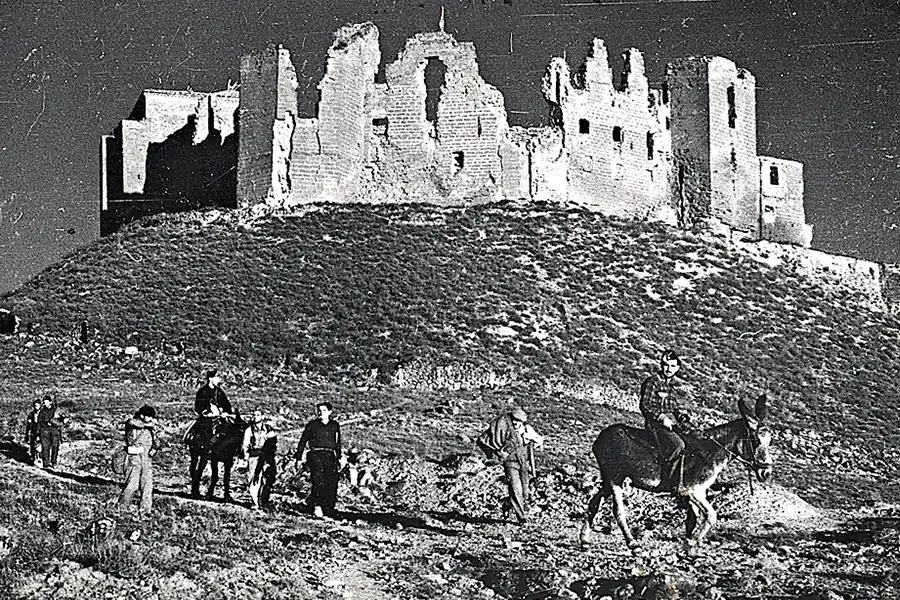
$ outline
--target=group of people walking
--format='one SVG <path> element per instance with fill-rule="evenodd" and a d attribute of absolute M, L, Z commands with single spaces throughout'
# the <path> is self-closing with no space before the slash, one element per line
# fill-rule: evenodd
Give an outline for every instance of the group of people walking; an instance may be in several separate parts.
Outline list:
<path fill-rule="evenodd" d="M 496 459 L 503 467 L 508 493 L 506 508 L 520 525 L 528 521 L 531 482 L 535 474 L 535 449 L 541 448 L 545 440 L 528 421 L 528 414 L 520 406 L 492 420 L 475 443 L 491 459 Z M 294 460 L 307 466 L 310 478 L 310 491 L 307 501 L 309 511 L 317 517 L 335 517 L 339 477 L 344 462 L 340 424 L 333 416 L 334 409 L 330 402 L 316 403 L 317 416 L 306 424 L 293 456 Z M 658 371 L 645 379 L 641 385 L 639 407 L 657 450 L 662 477 L 672 477 L 686 445 L 677 431 L 685 416 L 676 400 L 673 379 L 682 363 L 674 352 L 665 352 L 661 357 Z M 123 509 L 129 509 L 135 496 L 139 496 L 139 514 L 150 513 L 153 500 L 153 457 L 157 450 L 157 412 L 153 406 L 144 405 L 124 424 L 125 460 L 123 488 L 117 504 Z M 257 409 L 246 423 L 239 453 L 247 461 L 248 489 L 253 509 L 266 506 L 277 475 L 276 454 L 278 437 L 270 420 Z M 185 442 L 197 435 L 213 437 L 221 421 L 239 419 L 221 385 L 222 379 L 215 369 L 206 373 L 206 382 L 196 393 L 194 408 L 197 418 L 185 436 Z M 49 395 L 36 402 L 26 424 L 26 436 L 32 459 L 36 459 L 38 442 L 45 469 L 56 465 L 62 423 L 56 413 L 56 402 Z M 198 468 L 192 461 L 191 472 Z"/>
<path fill-rule="evenodd" d="M 59 415 L 56 400 L 48 393 L 41 399 L 35 400 L 26 420 L 25 435 L 25 441 L 29 449 L 29 460 L 36 465 L 39 457 L 44 469 L 52 469 L 56 467 L 64 422 L 63 418 Z"/>

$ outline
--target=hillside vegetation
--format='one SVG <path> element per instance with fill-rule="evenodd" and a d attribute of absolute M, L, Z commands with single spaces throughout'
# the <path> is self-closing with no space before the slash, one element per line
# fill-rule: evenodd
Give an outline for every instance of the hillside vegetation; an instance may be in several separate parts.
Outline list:
<path fill-rule="evenodd" d="M 786 440 L 815 429 L 822 437 L 821 446 L 837 444 L 839 437 L 846 451 L 834 464 L 848 463 L 861 454 L 854 444 L 865 439 L 873 479 L 862 485 L 856 479 L 839 485 L 849 496 L 897 498 L 898 320 L 870 310 L 848 291 L 827 287 L 795 275 L 789 268 L 762 265 L 718 238 L 545 205 L 493 205 L 463 210 L 418 206 L 310 207 L 303 215 L 252 219 L 247 214 L 209 212 L 144 220 L 60 262 L 0 302 L 34 325 L 29 360 L 6 363 L 7 378 L 19 380 L 41 366 L 81 362 L 77 377 L 102 377 L 101 350 L 136 345 L 142 352 L 128 360 L 134 369 L 152 363 L 193 381 L 204 364 L 227 365 L 235 374 L 284 373 L 373 384 L 474 387 L 482 384 L 529 390 L 530 394 L 592 402 L 613 397 L 631 399 L 662 348 L 674 348 L 684 359 L 682 390 L 692 404 L 733 414 L 737 397 L 770 393 L 772 419 Z M 76 344 L 79 323 L 87 322 L 89 344 Z M 22 337 L 5 343 L 22 359 Z M 787 465 L 785 474 L 808 468 L 803 462 Z M 841 468 L 822 477 L 842 477 Z"/>
<path fill-rule="evenodd" d="M 900 449 L 898 442 L 897 323 L 845 289 L 802 279 L 788 266 L 772 268 L 762 247 L 751 254 L 719 238 L 602 217 L 587 211 L 532 204 L 450 209 L 421 206 L 313 206 L 291 217 L 213 211 L 145 219 L 65 259 L 0 302 L 21 317 L 21 333 L 0 338 L 0 598 L 311 599 L 601 599 L 896 598 L 900 580 L 895 558 L 900 546 Z M 711 498 L 721 517 L 700 558 L 681 556 L 684 513 L 671 498 L 635 492 L 627 497 L 633 528 L 649 549 L 648 557 L 631 556 L 606 507 L 594 545 L 583 547 L 576 541 L 585 506 L 600 482 L 590 443 L 611 422 L 639 423 L 635 393 L 665 347 L 685 358 L 678 386 L 703 425 L 735 417 L 737 399 L 768 393 L 776 476 L 766 485 L 750 486 L 738 460 L 722 474 Z M 236 503 L 189 499 L 184 431 L 193 418 L 193 396 L 206 368 L 219 366 L 235 407 L 267 412 L 278 431 L 279 474 L 268 511 L 250 511 L 243 469 L 232 480 Z M 308 477 L 290 459 L 313 404 L 333 401 L 346 446 L 366 450 L 373 479 L 367 488 L 340 482 L 338 521 L 313 519 L 304 508 Z M 489 419 L 513 404 L 523 405 L 548 443 L 538 452 L 529 523 L 521 527 L 504 521 L 502 468 L 484 462 L 472 443 Z M 160 452 L 154 459 L 156 498 L 151 519 L 139 520 L 115 507 L 120 484 L 109 468 L 109 455 L 121 442 L 122 422 L 148 401 L 161 411 Z M 66 419 L 59 468 L 51 472 L 25 464 L 22 431 L 31 399 L 53 392 Z"/>

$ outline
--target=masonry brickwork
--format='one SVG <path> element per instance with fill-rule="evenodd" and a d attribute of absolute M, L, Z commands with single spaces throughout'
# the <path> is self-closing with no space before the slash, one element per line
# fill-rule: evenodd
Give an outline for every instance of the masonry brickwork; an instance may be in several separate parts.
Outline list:
<path fill-rule="evenodd" d="M 761 229 L 760 235 L 763 239 L 780 240 L 793 240 L 799 245 L 809 248 L 812 238 L 812 227 L 806 224 L 803 200 L 804 188 L 802 163 L 781 159 L 759 156 L 759 164 L 761 211 L 760 225 Z"/>
<path fill-rule="evenodd" d="M 161 211 L 186 210 L 206 206 L 235 207 L 238 153 L 235 116 L 240 97 L 235 89 L 209 93 L 187 91 L 145 90 L 139 98 L 129 118 L 122 121 L 113 134 L 103 139 L 101 149 L 104 160 L 101 164 L 101 234 L 106 234 L 132 219 Z"/>
<path fill-rule="evenodd" d="M 462 205 L 506 198 L 582 204 L 612 215 L 661 220 L 683 227 L 722 229 L 750 239 L 764 239 L 809 246 L 809 227 L 803 220 L 802 187 L 789 178 L 798 171 L 784 163 L 787 184 L 779 191 L 777 223 L 763 224 L 761 160 L 757 155 L 755 80 L 751 74 L 722 57 L 680 59 L 667 66 L 663 87 L 654 89 L 649 85 L 640 51 L 626 50 L 621 76 L 615 78 L 603 40 L 595 40 L 584 64 L 574 74 L 562 58 L 551 59 L 541 86 L 551 109 L 552 125 L 540 128 L 509 127 L 502 94 L 480 76 L 474 47 L 442 31 L 422 33 L 410 38 L 395 60 L 386 65 L 384 83 L 374 81 L 380 61 L 377 28 L 371 23 L 340 28 L 329 50 L 316 119 L 296 118 L 296 94 L 285 94 L 278 77 L 258 78 L 257 72 L 283 72 L 287 51 L 261 53 L 244 62 L 253 67 L 241 76 L 245 92 L 252 86 L 253 101 L 241 104 L 242 134 L 271 143 L 262 148 L 242 144 L 238 173 L 241 203 L 254 204 L 262 199 L 243 190 L 269 189 L 265 202 L 285 207 L 308 202 L 429 202 Z M 438 69 L 442 78 L 435 91 L 426 80 L 429 69 Z M 271 116 L 271 105 L 285 106 L 291 120 Z M 267 97 L 268 107 L 256 113 L 257 99 Z"/>
<path fill-rule="evenodd" d="M 147 144 L 163 142 L 178 131 L 188 117 L 200 124 L 203 98 L 211 98 L 208 112 L 216 117 L 210 127 L 227 139 L 240 123 L 235 199 L 242 206 L 261 204 L 284 208 L 312 202 L 428 202 L 459 205 L 504 199 L 541 200 L 578 204 L 621 217 L 662 220 L 685 228 L 721 229 L 749 239 L 764 239 L 809 246 L 811 231 L 803 215 L 802 164 L 757 155 L 755 80 L 750 73 L 722 57 L 684 58 L 669 63 L 660 89 L 649 86 L 642 54 L 635 48 L 625 52 L 620 76 L 613 75 L 604 41 L 594 39 L 589 56 L 574 74 L 563 58 L 551 59 L 541 86 L 553 118 L 546 128 L 509 127 L 502 93 L 480 76 L 475 47 L 439 30 L 410 37 L 396 59 L 386 65 L 384 82 L 376 81 L 381 59 L 377 27 L 370 23 L 342 26 L 328 50 L 316 116 L 301 116 L 298 110 L 296 72 L 287 48 L 269 48 L 241 59 L 241 97 L 150 91 L 147 117 L 122 121 L 122 192 L 140 194 L 147 167 Z M 784 175 L 778 185 L 765 183 L 772 167 Z M 239 102 L 238 119 L 223 113 Z M 193 139 L 202 138 L 203 124 Z"/>
<path fill-rule="evenodd" d="M 591 52 L 580 70 L 573 79 L 566 61 L 557 58 L 551 61 L 544 79 L 543 92 L 550 105 L 555 124 L 562 133 L 566 160 L 567 185 L 561 192 L 565 201 L 594 206 L 609 214 L 638 218 L 657 218 L 675 223 L 675 216 L 669 198 L 668 181 L 671 157 L 671 138 L 666 129 L 669 113 L 659 91 L 649 89 L 642 55 L 633 48 L 625 53 L 621 81 L 616 85 L 609 67 L 607 50 L 602 40 L 595 40 Z"/>
<path fill-rule="evenodd" d="M 803 207 L 803 165 L 795 161 L 757 155 L 756 95 L 754 75 L 723 57 L 689 57 L 670 62 L 658 89 L 649 85 L 641 52 L 632 48 L 624 52 L 621 73 L 614 74 L 604 42 L 596 38 L 585 61 L 574 73 L 563 58 L 552 58 L 540 86 L 550 109 L 550 126 L 526 128 L 509 126 L 502 93 L 480 76 L 474 44 L 458 41 L 443 30 L 416 34 L 384 69 L 384 81 L 378 81 L 381 55 L 377 28 L 371 22 L 341 27 L 328 50 L 316 116 L 299 115 L 296 72 L 288 49 L 276 46 L 241 58 L 241 90 L 213 94 L 146 90 L 134 112 L 103 144 L 105 212 L 121 215 L 122 207 L 140 203 L 166 210 L 166 197 L 186 198 L 199 207 L 211 201 L 177 189 L 177 179 L 147 184 L 164 165 L 153 160 L 153 150 L 175 145 L 208 161 L 223 160 L 217 170 L 236 173 L 231 194 L 221 192 L 211 203 L 284 209 L 312 202 L 424 202 L 462 206 L 505 199 L 549 201 L 586 206 L 604 213 L 629 218 L 661 220 L 680 227 L 718 230 L 741 240 L 766 240 L 809 248 L 812 236 Z M 884 278 L 873 279 L 868 265 L 862 267 L 863 288 L 885 287 Z M 857 264 L 838 262 L 838 271 L 857 278 Z M 232 153 L 209 153 L 216 144 Z"/>

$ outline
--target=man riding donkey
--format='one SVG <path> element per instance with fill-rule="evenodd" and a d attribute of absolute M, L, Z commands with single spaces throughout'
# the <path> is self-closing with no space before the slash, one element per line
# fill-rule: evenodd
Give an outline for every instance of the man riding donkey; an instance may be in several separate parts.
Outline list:
<path fill-rule="evenodd" d="M 680 410 L 674 392 L 673 378 L 680 368 L 681 362 L 673 352 L 666 352 L 661 357 L 659 371 L 644 381 L 641 388 L 640 407 L 647 428 L 641 429 L 622 423 L 612 423 L 599 433 L 591 448 L 601 473 L 600 486 L 589 502 L 579 538 L 583 546 L 590 542 L 594 520 L 605 500 L 611 502 L 613 514 L 629 548 L 636 554 L 641 554 L 640 543 L 633 535 L 628 524 L 625 490 L 632 487 L 654 493 L 675 494 L 687 508 L 685 549 L 689 555 L 696 555 L 703 540 L 716 523 L 717 514 L 707 497 L 709 489 L 732 459 L 738 460 L 763 483 L 772 475 L 771 433 L 767 425 L 767 396 L 762 393 L 753 404 L 742 398 L 738 399 L 739 418 L 700 430 L 695 429 Z"/>
<path fill-rule="evenodd" d="M 187 431 L 184 436 L 183 441 L 190 446 L 195 440 L 201 440 L 207 443 L 211 443 L 217 431 L 222 420 L 234 420 L 236 416 L 233 412 L 231 404 L 221 387 L 222 379 L 216 369 L 207 370 L 205 384 L 198 389 L 195 399 L 194 409 L 198 416 L 196 420 Z M 194 473 L 198 466 L 199 459 L 192 454 L 192 462 L 189 472 Z"/>
<path fill-rule="evenodd" d="M 672 381 L 682 365 L 680 359 L 673 351 L 668 350 L 661 355 L 659 370 L 644 380 L 641 386 L 639 408 L 645 422 L 645 427 L 649 431 L 658 451 L 660 460 L 660 474 L 662 479 L 672 481 L 676 490 L 680 486 L 685 442 L 679 432 L 684 432 L 690 425 L 687 415 L 681 410 Z"/>

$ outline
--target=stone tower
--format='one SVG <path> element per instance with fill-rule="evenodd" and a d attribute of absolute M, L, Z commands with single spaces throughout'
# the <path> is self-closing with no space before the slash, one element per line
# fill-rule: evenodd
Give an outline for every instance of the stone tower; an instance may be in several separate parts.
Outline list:
<path fill-rule="evenodd" d="M 706 226 L 714 228 L 724 224 L 757 240 L 760 236 L 759 182 L 759 165 L 757 154 L 755 79 L 748 71 L 739 68 L 730 60 L 719 57 L 678 59 L 667 66 L 663 95 L 669 102 L 673 156 L 671 183 L 679 223 L 685 227 Z"/>

